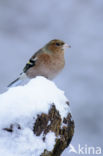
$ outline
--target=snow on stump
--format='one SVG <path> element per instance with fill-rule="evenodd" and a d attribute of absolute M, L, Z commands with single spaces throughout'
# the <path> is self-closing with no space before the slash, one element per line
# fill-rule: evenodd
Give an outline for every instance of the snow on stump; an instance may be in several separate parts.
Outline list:
<path fill-rule="evenodd" d="M 55 84 L 52 82 L 43 77 L 38 77 L 32 80 L 27 84 L 28 85 L 11 88 L 6 92 L 0 95 L 0 153 L 1 155 L 10 156 L 60 156 L 66 147 L 67 148 L 70 143 L 73 136 L 74 130 L 74 122 L 71 115 L 68 99 L 64 96 L 64 92 L 57 88 Z"/>

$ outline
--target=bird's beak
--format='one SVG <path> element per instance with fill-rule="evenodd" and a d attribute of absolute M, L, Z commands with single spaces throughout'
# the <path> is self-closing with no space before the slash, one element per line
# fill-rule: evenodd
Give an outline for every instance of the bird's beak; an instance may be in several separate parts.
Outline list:
<path fill-rule="evenodd" d="M 71 48 L 71 46 L 66 43 L 63 45 L 67 48 Z"/>
<path fill-rule="evenodd" d="M 71 46 L 66 43 L 63 45 L 63 49 L 67 48 L 71 48 Z"/>

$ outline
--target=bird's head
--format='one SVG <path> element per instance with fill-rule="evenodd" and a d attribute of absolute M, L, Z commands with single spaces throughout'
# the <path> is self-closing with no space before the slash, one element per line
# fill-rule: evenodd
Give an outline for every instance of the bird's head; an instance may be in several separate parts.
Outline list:
<path fill-rule="evenodd" d="M 51 40 L 47 45 L 48 46 L 46 46 L 49 51 L 56 52 L 63 51 L 67 48 L 70 48 L 70 46 L 63 41 L 58 39 L 53 39 L 55 40 Z"/>

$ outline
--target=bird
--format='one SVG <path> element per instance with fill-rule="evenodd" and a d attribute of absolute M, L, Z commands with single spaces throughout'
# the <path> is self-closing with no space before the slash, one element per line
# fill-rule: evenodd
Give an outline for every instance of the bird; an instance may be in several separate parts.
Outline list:
<path fill-rule="evenodd" d="M 30 79 L 35 78 L 37 76 L 42 76 L 50 80 L 51 80 L 56 77 L 56 76 L 64 67 L 65 63 L 64 52 L 66 48 L 68 48 L 72 47 L 63 41 L 58 39 L 54 39 L 50 41 L 44 46 L 35 53 L 34 54 L 29 60 L 26 64 L 24 68 L 22 73 L 20 74 L 18 78 L 9 84 L 8 87 L 11 87 L 19 85 L 23 80 L 27 78 Z"/>

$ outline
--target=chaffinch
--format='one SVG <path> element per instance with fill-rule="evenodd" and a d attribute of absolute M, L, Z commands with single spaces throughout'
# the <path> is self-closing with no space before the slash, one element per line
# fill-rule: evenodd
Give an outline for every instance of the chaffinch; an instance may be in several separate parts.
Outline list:
<path fill-rule="evenodd" d="M 18 78 L 14 81 L 8 85 L 8 87 L 15 86 L 16 86 L 16 81 L 17 83 L 20 79 L 21 81 L 26 78 L 31 78 L 29 79 L 33 78 L 37 76 L 43 76 L 51 80 L 52 79 L 62 70 L 65 64 L 64 56 L 64 52 L 65 48 L 70 47 L 69 45 L 68 45 L 64 42 L 61 40 L 55 39 L 53 40 L 52 40 L 48 43 L 42 48 L 35 53 L 30 59 L 25 66 L 22 73 L 20 74 L 19 78 Z"/>

